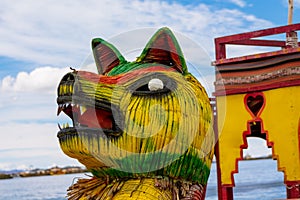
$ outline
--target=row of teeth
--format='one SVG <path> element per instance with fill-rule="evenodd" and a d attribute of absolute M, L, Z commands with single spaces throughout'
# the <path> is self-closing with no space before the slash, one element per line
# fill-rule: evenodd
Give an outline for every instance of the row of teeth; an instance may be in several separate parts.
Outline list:
<path fill-rule="evenodd" d="M 60 130 L 67 128 L 71 127 L 70 126 L 69 123 L 64 123 L 66 124 L 62 124 L 62 127 L 59 123 L 58 126 Z"/>
<path fill-rule="evenodd" d="M 68 121 L 67 123 L 63 123 L 62 125 L 58 123 L 57 123 L 59 130 L 66 129 L 66 128 L 75 127 L 75 126 L 78 127 L 82 127 L 80 126 L 85 127 L 87 126 L 85 125 L 81 125 L 80 123 L 76 123 L 76 125 L 69 125 Z"/>
<path fill-rule="evenodd" d="M 71 106 L 77 108 L 79 108 L 80 112 L 81 116 L 82 115 L 86 112 L 87 108 L 85 106 L 77 105 L 79 104 L 68 103 L 64 103 L 66 104 L 61 104 L 59 105 L 57 115 L 59 115 L 59 114 L 63 109 L 68 107 Z"/>

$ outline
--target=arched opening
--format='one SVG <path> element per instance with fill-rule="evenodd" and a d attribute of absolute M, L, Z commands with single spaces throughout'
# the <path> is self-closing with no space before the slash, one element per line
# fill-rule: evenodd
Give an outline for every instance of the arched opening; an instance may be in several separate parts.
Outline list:
<path fill-rule="evenodd" d="M 278 172 L 277 167 L 277 161 L 271 158 L 272 149 L 267 147 L 266 140 L 261 137 L 253 137 L 253 131 L 251 136 L 247 137 L 248 148 L 243 150 L 244 160 L 238 161 L 238 173 L 234 174 L 235 186 L 233 189 L 234 194 L 234 198 L 239 199 L 271 199 L 286 198 L 286 188 L 284 182 L 284 175 L 282 172 Z"/>
<path fill-rule="evenodd" d="M 268 148 L 266 144 L 266 140 L 258 137 L 254 137 L 249 136 L 247 139 L 248 148 L 247 149 L 243 149 L 243 155 L 244 159 L 248 159 L 255 158 L 253 159 L 262 158 L 266 158 L 272 156 L 272 148 Z"/>

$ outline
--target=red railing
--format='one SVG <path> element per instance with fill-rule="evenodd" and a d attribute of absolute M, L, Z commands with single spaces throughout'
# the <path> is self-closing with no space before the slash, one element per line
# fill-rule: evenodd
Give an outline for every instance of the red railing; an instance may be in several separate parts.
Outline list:
<path fill-rule="evenodd" d="M 227 44 L 234 45 L 247 45 L 258 46 L 275 47 L 288 48 L 289 46 L 286 40 L 284 41 L 276 40 L 254 39 L 253 38 L 261 37 L 285 33 L 287 34 L 287 38 L 290 37 L 296 36 L 296 32 L 294 31 L 300 30 L 300 23 L 296 24 L 295 24 L 266 29 L 238 34 L 231 35 L 217 38 L 215 38 L 215 42 L 216 60 L 222 59 L 226 59 L 226 46 Z"/>

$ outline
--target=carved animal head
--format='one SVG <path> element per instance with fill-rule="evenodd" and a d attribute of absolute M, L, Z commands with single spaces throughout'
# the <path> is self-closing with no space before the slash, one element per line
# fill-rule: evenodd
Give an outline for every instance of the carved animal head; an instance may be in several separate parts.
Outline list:
<path fill-rule="evenodd" d="M 61 147 L 65 154 L 80 161 L 97 177 L 107 176 L 120 178 L 124 177 L 151 176 L 160 176 L 179 177 L 183 179 L 206 183 L 212 157 L 212 149 L 214 141 L 214 135 L 211 127 L 212 123 L 212 114 L 209 100 L 204 88 L 188 71 L 186 63 L 178 43 L 173 34 L 168 28 L 161 28 L 152 37 L 136 61 L 128 62 L 113 45 L 102 39 L 97 38 L 92 40 L 92 47 L 98 71 L 98 74 L 85 71 L 73 71 L 65 75 L 59 84 L 57 101 L 58 105 L 58 115 L 62 112 L 69 116 L 73 121 L 73 125 L 60 128 L 58 136 Z"/>

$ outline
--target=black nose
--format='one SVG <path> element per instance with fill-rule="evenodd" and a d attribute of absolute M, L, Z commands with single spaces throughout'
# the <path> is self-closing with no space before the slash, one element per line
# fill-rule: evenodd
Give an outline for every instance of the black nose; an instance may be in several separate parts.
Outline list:
<path fill-rule="evenodd" d="M 73 73 L 71 72 L 72 73 L 67 73 L 62 79 L 61 81 L 67 81 L 65 82 L 70 81 L 74 81 L 75 79 L 75 77 Z"/>
<path fill-rule="evenodd" d="M 72 95 L 73 91 L 73 85 L 75 81 L 75 75 L 72 71 L 71 73 L 68 73 L 64 76 L 63 77 L 60 82 L 58 87 L 57 92 L 58 96 L 71 95 Z"/>

